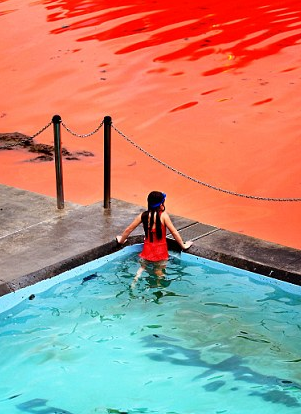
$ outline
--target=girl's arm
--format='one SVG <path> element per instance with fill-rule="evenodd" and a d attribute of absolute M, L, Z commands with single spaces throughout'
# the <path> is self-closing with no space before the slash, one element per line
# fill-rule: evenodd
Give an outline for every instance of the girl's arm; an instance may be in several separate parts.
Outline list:
<path fill-rule="evenodd" d="M 163 224 L 166 226 L 176 241 L 180 246 L 181 248 L 185 250 L 189 248 L 193 243 L 192 241 L 183 242 L 183 241 L 179 233 L 175 227 L 174 226 L 169 216 L 166 212 L 163 212 L 161 216 Z"/>
<path fill-rule="evenodd" d="M 142 222 L 141 215 L 140 213 L 132 222 L 124 231 L 121 235 L 116 236 L 116 239 L 119 244 L 123 244 L 126 242 L 127 238 L 134 229 Z"/>

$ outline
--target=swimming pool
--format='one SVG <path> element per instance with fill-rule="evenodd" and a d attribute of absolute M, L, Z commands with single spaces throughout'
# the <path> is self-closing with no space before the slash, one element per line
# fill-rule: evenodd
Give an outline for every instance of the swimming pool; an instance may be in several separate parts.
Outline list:
<path fill-rule="evenodd" d="M 172 255 L 167 267 L 165 279 L 157 279 L 150 269 L 133 286 L 133 279 L 138 267 L 137 252 L 141 246 L 131 246 L 117 253 L 81 266 L 57 277 L 0 298 L 1 319 L 0 324 L 0 412 L 5 414 L 26 413 L 56 414 L 133 413 L 188 414 L 203 413 L 240 413 L 244 412 L 288 414 L 300 413 L 301 402 L 300 353 L 301 288 L 183 253 Z"/>

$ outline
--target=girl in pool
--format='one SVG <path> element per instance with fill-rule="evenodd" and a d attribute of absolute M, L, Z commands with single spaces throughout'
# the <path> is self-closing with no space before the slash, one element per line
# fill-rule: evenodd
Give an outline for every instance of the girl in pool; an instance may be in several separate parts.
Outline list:
<path fill-rule="evenodd" d="M 126 242 L 127 238 L 136 227 L 142 223 L 144 228 L 145 236 L 143 249 L 139 256 L 141 257 L 141 266 L 136 275 L 134 282 L 136 282 L 148 264 L 153 262 L 155 274 L 159 277 L 162 277 L 168 258 L 168 251 L 166 237 L 166 228 L 168 229 L 174 238 L 183 250 L 187 250 L 192 245 L 192 241 L 183 242 L 182 238 L 174 226 L 168 214 L 165 210 L 165 202 L 166 194 L 158 191 L 152 191 L 148 196 L 148 210 L 137 216 L 130 225 L 126 228 L 122 234 L 116 237 L 117 242 L 122 245 Z"/>

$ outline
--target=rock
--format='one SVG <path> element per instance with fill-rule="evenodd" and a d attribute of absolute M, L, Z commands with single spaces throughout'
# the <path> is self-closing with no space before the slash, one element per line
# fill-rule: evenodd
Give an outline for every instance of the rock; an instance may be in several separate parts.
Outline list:
<path fill-rule="evenodd" d="M 36 143 L 31 137 L 18 132 L 14 132 L 10 133 L 0 133 L 0 150 L 13 150 L 24 149 L 31 153 L 43 154 L 28 160 L 31 162 L 45 162 L 54 160 L 54 146 L 40 143 Z M 95 155 L 91 152 L 87 151 L 83 151 L 72 153 L 63 147 L 62 150 L 62 157 L 68 160 L 80 160 L 80 157 L 90 157 Z"/>

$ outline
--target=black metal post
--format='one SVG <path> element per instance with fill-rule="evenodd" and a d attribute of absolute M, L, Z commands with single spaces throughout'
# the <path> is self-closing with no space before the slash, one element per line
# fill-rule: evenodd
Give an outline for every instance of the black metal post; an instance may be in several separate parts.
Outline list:
<path fill-rule="evenodd" d="M 112 121 L 110 116 L 106 116 L 104 119 L 104 208 L 109 210 L 111 202 L 111 125 Z"/>
<path fill-rule="evenodd" d="M 56 179 L 57 201 L 57 209 L 64 209 L 64 198 L 63 183 L 62 160 L 61 132 L 60 127 L 61 122 L 61 118 L 59 115 L 55 115 L 52 119 L 54 131 L 54 145 L 55 159 Z"/>

